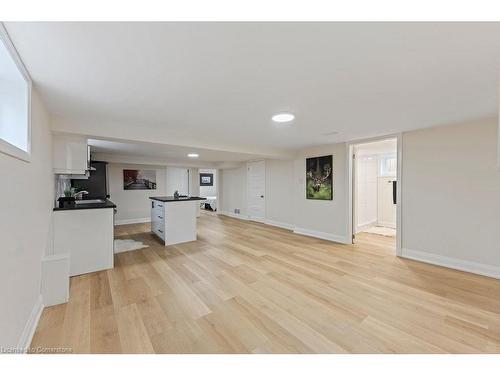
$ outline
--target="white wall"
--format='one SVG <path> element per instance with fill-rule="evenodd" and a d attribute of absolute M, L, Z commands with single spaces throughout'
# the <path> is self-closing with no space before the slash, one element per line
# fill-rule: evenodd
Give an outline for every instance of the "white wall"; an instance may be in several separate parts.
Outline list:
<path fill-rule="evenodd" d="M 234 209 L 240 209 L 240 215 L 247 215 L 246 188 L 246 164 L 242 164 L 240 167 L 221 170 L 222 184 L 222 195 L 220 205 L 220 211 L 234 214 Z"/>
<path fill-rule="evenodd" d="M 294 163 L 294 188 L 293 205 L 295 231 L 306 234 L 310 234 L 340 242 L 349 242 L 346 213 L 347 209 L 347 196 L 346 175 L 347 163 L 346 159 L 347 147 L 345 143 L 313 147 L 302 150 L 299 154 Z M 334 196 L 333 201 L 315 200 L 310 200 L 306 199 L 305 165 L 307 157 L 325 156 L 323 155 L 333 155 L 333 174 Z"/>
<path fill-rule="evenodd" d="M 150 206 L 151 202 L 148 197 L 155 196 L 162 196 L 166 195 L 166 169 L 156 166 L 152 166 L 132 164 L 118 164 L 110 163 L 108 166 L 108 177 L 110 200 L 114 202 L 117 206 L 117 213 L 115 217 L 115 224 L 122 224 L 146 220 L 150 220 Z M 157 186 L 156 190 L 123 190 L 123 169 L 141 169 L 156 170 L 156 178 Z"/>
<path fill-rule="evenodd" d="M 492 276 L 500 277 L 500 173 L 497 168 L 497 119 L 492 119 L 473 123 L 449 125 L 404 133 L 402 137 L 403 158 L 402 195 L 402 256 Z M 347 145 L 342 143 L 303 149 L 292 163 L 292 171 L 290 175 L 290 162 L 267 160 L 266 217 L 268 222 L 287 222 L 299 233 L 307 234 L 349 244 L 347 208 L 348 204 L 347 163 Z M 305 196 L 305 158 L 333 154 L 334 166 L 334 201 L 307 200 Z M 246 167 L 234 168 L 221 171 L 221 212 L 233 213 L 234 208 L 241 208 L 242 217 L 246 215 Z"/>
<path fill-rule="evenodd" d="M 497 123 L 495 118 L 486 121 L 427 129 L 405 133 L 403 137 L 403 202 L 402 225 L 403 256 L 426 256 L 436 262 L 443 261 L 458 260 L 462 266 L 467 262 L 474 262 L 466 267 L 482 267 L 477 264 L 497 266 L 494 270 L 500 276 L 500 174 L 496 166 L 496 155 Z M 414 250 L 425 254 L 414 253 Z"/>
<path fill-rule="evenodd" d="M 266 208 L 266 221 L 279 225 L 292 228 L 294 220 L 293 186 L 294 186 L 294 160 L 266 160 L 266 192 L 265 196 Z"/>
<path fill-rule="evenodd" d="M 32 101 L 32 161 L 28 163 L 0 153 L 0 169 L 5 177 L 0 185 L 1 208 L 0 213 L 0 237 L 2 242 L 0 251 L 0 347 L 16 347 L 19 343 L 31 314 L 36 312 L 40 294 L 41 270 L 41 259 L 44 254 L 51 252 L 52 237 L 51 218 L 53 205 L 54 187 L 52 164 L 51 136 L 47 113 L 35 90 L 33 90 Z"/>
<path fill-rule="evenodd" d="M 200 168 L 199 173 L 212 173 L 213 175 L 213 186 L 200 186 L 200 196 L 205 197 L 213 196 L 217 196 L 217 170 L 215 169 L 201 169 Z M 199 181 L 199 175 L 198 177 L 198 183 Z"/>
<path fill-rule="evenodd" d="M 356 207 L 355 214 L 356 232 L 366 229 L 369 225 L 377 225 L 378 203 L 378 160 L 377 155 L 358 155 L 357 153 L 355 171 L 356 175 L 355 184 L 355 201 Z"/>
<path fill-rule="evenodd" d="M 268 223 L 287 226 L 299 233 L 308 234 L 341 242 L 349 242 L 347 231 L 347 221 L 345 214 L 347 209 L 346 164 L 346 157 L 347 147 L 345 143 L 314 147 L 306 149 L 300 151 L 295 159 L 290 161 L 266 160 L 266 219 Z M 310 200 L 306 199 L 305 163 L 307 157 L 322 156 L 325 155 L 333 155 L 334 173 L 334 199 L 330 201 Z M 222 170 L 221 211 L 234 214 L 234 208 L 240 208 L 242 216 L 246 217 L 246 164 L 238 168 Z"/>

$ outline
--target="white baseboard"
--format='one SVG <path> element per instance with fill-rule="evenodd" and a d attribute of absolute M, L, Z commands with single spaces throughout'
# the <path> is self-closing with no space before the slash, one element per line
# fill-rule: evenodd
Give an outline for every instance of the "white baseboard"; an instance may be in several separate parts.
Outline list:
<path fill-rule="evenodd" d="M 290 224 L 267 219 L 262 222 L 268 225 L 280 227 L 285 229 L 292 230 L 294 233 L 327 240 L 335 242 L 347 244 L 351 244 L 352 242 L 347 240 L 345 237 L 323 232 L 316 231 L 302 228 L 297 228 Z M 227 216 L 238 219 L 245 220 L 250 220 L 247 215 L 236 214 L 226 211 L 218 211 L 218 214 Z"/>
<path fill-rule="evenodd" d="M 232 213 L 228 211 L 217 211 L 217 213 L 223 215 L 234 218 L 244 220 L 249 220 L 248 216 L 246 215 Z"/>
<path fill-rule="evenodd" d="M 340 243 L 347 244 L 351 244 L 352 242 L 345 237 L 324 232 L 316 231 L 303 228 L 294 228 L 294 233 L 303 235 L 322 239 Z"/>
<path fill-rule="evenodd" d="M 267 218 L 264 222 L 265 224 L 278 227 L 285 229 L 292 230 L 294 229 L 294 226 L 291 224 L 286 223 L 272 220 L 268 219 Z"/>
<path fill-rule="evenodd" d="M 495 266 L 448 257 L 426 252 L 403 248 L 401 257 L 436 265 L 467 272 L 500 279 L 500 266 Z"/>
<path fill-rule="evenodd" d="M 22 352 L 26 353 L 31 343 L 44 307 L 42 296 L 43 295 L 39 295 L 38 299 L 33 307 L 19 340 L 17 347 L 18 349 L 22 350 Z"/>
<path fill-rule="evenodd" d="M 396 229 L 396 224 L 393 222 L 384 221 L 380 221 L 376 224 L 379 226 L 387 227 L 389 228 Z"/>
<path fill-rule="evenodd" d="M 114 226 L 121 225 L 131 224 L 142 223 L 146 223 L 151 221 L 151 217 L 147 217 L 145 218 L 129 219 L 115 220 Z"/>
<path fill-rule="evenodd" d="M 377 221 L 371 221 L 369 222 L 363 223 L 357 226 L 356 227 L 356 233 L 363 231 L 369 228 L 370 227 L 375 226 L 377 225 Z"/>

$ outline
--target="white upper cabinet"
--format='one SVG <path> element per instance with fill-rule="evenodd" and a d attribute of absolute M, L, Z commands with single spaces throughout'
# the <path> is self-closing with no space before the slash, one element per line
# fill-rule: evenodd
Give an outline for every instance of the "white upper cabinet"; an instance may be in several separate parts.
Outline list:
<path fill-rule="evenodd" d="M 88 152 L 88 143 L 85 137 L 61 135 L 53 135 L 53 163 L 54 173 L 58 174 L 62 174 L 85 175 L 89 167 L 89 162 L 90 156 Z"/>

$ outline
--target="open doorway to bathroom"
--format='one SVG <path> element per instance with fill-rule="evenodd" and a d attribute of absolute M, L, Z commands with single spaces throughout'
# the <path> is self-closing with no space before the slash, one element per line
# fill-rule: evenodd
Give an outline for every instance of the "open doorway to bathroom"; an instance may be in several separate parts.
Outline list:
<path fill-rule="evenodd" d="M 216 213 L 218 205 L 217 198 L 218 194 L 217 191 L 217 169 L 199 169 L 200 196 L 206 199 L 201 202 L 201 209 L 206 213 Z"/>
<path fill-rule="evenodd" d="M 398 222 L 397 218 L 398 212 L 398 139 L 394 137 L 358 143 L 351 145 L 352 159 L 352 221 L 353 243 L 360 241 L 381 241 L 385 243 L 389 243 L 396 249 L 398 230 Z"/>

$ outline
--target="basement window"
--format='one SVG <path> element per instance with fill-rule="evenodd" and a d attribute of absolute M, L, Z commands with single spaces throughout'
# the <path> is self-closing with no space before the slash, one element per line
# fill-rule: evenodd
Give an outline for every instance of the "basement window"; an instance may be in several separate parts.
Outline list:
<path fill-rule="evenodd" d="M 0 152 L 25 161 L 30 161 L 31 145 L 30 105 L 31 89 L 31 81 L 28 74 L 17 53 L 2 23 L 0 23 Z"/>

